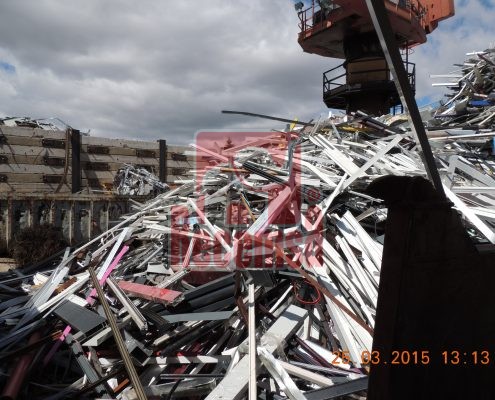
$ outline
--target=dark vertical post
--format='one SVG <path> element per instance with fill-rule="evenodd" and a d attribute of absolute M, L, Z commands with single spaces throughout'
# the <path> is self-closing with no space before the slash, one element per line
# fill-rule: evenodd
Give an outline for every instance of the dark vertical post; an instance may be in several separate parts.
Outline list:
<path fill-rule="evenodd" d="M 14 206 L 13 199 L 9 196 L 8 195 L 7 206 L 7 211 L 6 232 L 6 243 L 7 249 L 11 249 L 12 245 L 13 233 L 14 225 L 13 221 L 14 217 Z"/>
<path fill-rule="evenodd" d="M 77 193 L 81 191 L 81 163 L 80 159 L 81 147 L 81 138 L 79 130 L 71 129 L 71 133 L 70 138 L 71 138 L 72 158 L 72 193 Z"/>
<path fill-rule="evenodd" d="M 162 139 L 160 139 L 159 141 L 158 139 L 159 145 L 159 177 L 160 181 L 166 183 L 167 179 L 167 147 L 166 140 Z"/>

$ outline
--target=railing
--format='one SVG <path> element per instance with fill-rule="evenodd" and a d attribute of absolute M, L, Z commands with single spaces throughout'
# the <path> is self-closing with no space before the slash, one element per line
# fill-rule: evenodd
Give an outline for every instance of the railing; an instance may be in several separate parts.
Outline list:
<path fill-rule="evenodd" d="M 341 64 L 336 67 L 324 72 L 323 75 L 323 92 L 324 94 L 345 84 L 345 79 L 341 79 L 346 77 L 347 73 L 344 68 L 344 64 Z M 338 70 L 344 70 L 344 72 L 339 75 L 336 75 L 330 78 L 329 77 L 333 75 Z"/>
<path fill-rule="evenodd" d="M 425 18 L 425 17 L 427 13 L 427 7 L 423 6 L 419 0 L 399 0 L 399 7 L 404 8 L 410 12 L 411 17 L 416 18 L 420 24 L 424 27 L 426 23 Z M 401 3 L 404 3 L 404 7 L 401 6 Z"/>
<path fill-rule="evenodd" d="M 317 27 L 323 27 L 329 16 L 341 7 L 340 5 L 331 0 L 312 0 L 311 5 L 307 8 L 298 12 L 299 26 L 301 33 L 311 31 Z M 383 0 L 386 2 L 394 4 L 395 7 L 408 11 L 412 20 L 413 17 L 420 22 L 423 27 L 425 24 L 425 17 L 427 13 L 427 8 L 421 4 L 420 0 L 398 0 L 394 1 L 390 0 Z"/>
<path fill-rule="evenodd" d="M 313 0 L 310 7 L 299 12 L 298 15 L 300 21 L 299 26 L 302 32 L 310 31 L 315 27 L 319 26 L 323 27 L 324 23 L 332 12 L 340 7 L 339 5 L 335 4 L 331 0 L 321 1 L 317 1 Z"/>
<path fill-rule="evenodd" d="M 323 94 L 327 93 L 332 90 L 334 90 L 346 84 L 349 80 L 350 73 L 345 68 L 344 63 L 323 73 Z M 372 74 L 375 76 L 381 76 L 388 78 L 380 80 L 390 80 L 390 69 L 387 67 L 384 68 L 374 68 L 365 70 L 355 71 L 352 72 L 352 76 L 368 74 Z M 409 83 L 415 93 L 415 64 L 407 61 L 403 61 L 406 70 Z M 367 59 L 365 60 L 357 61 L 353 62 L 353 65 L 360 63 L 368 63 L 374 60 Z M 368 81 L 378 81 L 381 79 L 371 79 Z M 358 78 L 355 82 L 359 82 Z M 338 73 L 343 70 L 343 73 Z"/>

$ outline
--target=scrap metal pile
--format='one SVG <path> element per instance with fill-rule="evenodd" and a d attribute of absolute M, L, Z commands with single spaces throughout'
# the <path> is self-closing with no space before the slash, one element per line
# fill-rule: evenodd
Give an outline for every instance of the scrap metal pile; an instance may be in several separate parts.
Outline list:
<path fill-rule="evenodd" d="M 244 396 L 251 378 L 266 396 L 316 399 L 361 392 L 366 388 L 381 262 L 383 225 L 387 213 L 380 201 L 367 195 L 365 188 L 375 178 L 388 174 L 425 176 L 422 165 L 410 137 L 365 116 L 335 127 L 329 120 L 294 132 L 252 138 L 220 154 L 195 144 L 197 154 L 215 159 L 218 165 L 196 173 L 198 178 L 152 200 L 103 235 L 65 256 L 54 271 L 2 281 L 1 332 L 3 394 L 15 399 L 19 392 L 32 398 L 119 397 L 128 399 L 168 395 L 185 398 L 232 399 Z M 437 160 L 451 186 L 447 193 L 471 224 L 473 236 L 493 242 L 493 179 L 482 170 L 493 166 L 490 160 L 473 164 L 469 160 L 478 149 L 444 139 L 436 145 Z M 249 342 L 255 339 L 259 370 L 250 367 Z M 254 324 L 248 322 L 254 313 L 256 317 Z"/>
<path fill-rule="evenodd" d="M 253 398 L 298 399 L 364 398 L 371 358 L 372 336 L 376 309 L 386 209 L 382 202 L 366 193 L 367 184 L 383 175 L 426 176 L 413 136 L 404 129 L 392 128 L 362 114 L 336 125 L 329 119 L 285 132 L 271 132 L 233 140 L 233 146 L 221 152 L 207 148 L 208 140 L 194 144 L 197 158 L 209 158 L 211 167 L 195 171 L 194 178 L 144 204 L 135 203 L 135 210 L 107 232 L 71 252 L 67 251 L 54 268 L 28 275 L 28 269 L 0 282 L 0 355 L 2 362 L 0 379 L 4 398 L 56 399 L 69 398 L 120 398 L 124 399 L 171 398 L 241 399 L 258 392 Z M 430 139 L 448 196 L 465 219 L 472 240 L 494 243 L 494 164 L 485 148 L 486 136 L 453 138 L 447 134 Z"/>
<path fill-rule="evenodd" d="M 471 129 L 491 129 L 495 127 L 495 48 L 468 54 L 469 58 L 465 60 L 463 64 L 457 65 L 457 70 L 449 74 L 431 76 L 435 78 L 447 79 L 449 82 L 440 82 L 432 84 L 436 86 L 445 86 L 452 92 L 445 96 L 449 98 L 434 112 L 434 121 L 429 121 L 433 126 L 438 125 L 443 127 Z"/>
<path fill-rule="evenodd" d="M 155 194 L 164 192 L 170 189 L 166 183 L 160 181 L 158 177 L 144 168 L 126 164 L 124 166 L 118 170 L 114 178 L 114 190 L 120 195 L 130 196 Z"/>
<path fill-rule="evenodd" d="M 65 131 L 69 125 L 60 119 L 55 117 L 51 118 L 38 119 L 34 119 L 29 117 L 0 117 L 0 126 L 5 125 L 5 126 L 14 127 L 16 126 L 21 127 L 37 128 L 45 130 L 58 131 Z M 89 133 L 82 133 L 86 135 Z"/>

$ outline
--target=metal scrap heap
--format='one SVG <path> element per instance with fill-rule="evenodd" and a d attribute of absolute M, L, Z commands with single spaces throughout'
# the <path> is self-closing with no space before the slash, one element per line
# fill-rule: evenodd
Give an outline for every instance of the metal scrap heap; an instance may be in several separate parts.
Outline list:
<path fill-rule="evenodd" d="M 427 177 L 415 141 L 407 127 L 391 127 L 361 113 L 345 121 L 323 120 L 284 132 L 274 131 L 233 140 L 221 151 L 206 147 L 210 140 L 194 144 L 195 157 L 210 160 L 209 168 L 195 170 L 194 178 L 144 204 L 134 203 L 135 210 L 109 230 L 80 247 L 66 251 L 61 258 L 26 268 L 2 277 L 0 284 L 0 314 L 1 384 L 4 398 L 56 399 L 71 398 L 175 398 L 238 399 L 243 398 L 300 399 L 365 398 L 369 368 L 374 361 L 371 351 L 387 210 L 383 202 L 366 191 L 369 183 L 384 175 Z M 447 196 L 464 219 L 471 238 L 478 243 L 495 243 L 494 225 L 495 186 L 493 156 L 487 145 L 494 133 L 475 132 L 453 137 L 448 132 L 434 131 L 430 139 Z"/>
<path fill-rule="evenodd" d="M 432 75 L 432 78 L 448 80 L 445 82 L 434 83 L 433 86 L 444 86 L 451 92 L 446 95 L 447 99 L 435 110 L 434 119 L 428 122 L 434 126 L 469 129 L 492 129 L 495 125 L 495 48 L 490 48 L 484 51 L 468 53 L 469 58 L 465 60 L 463 64 L 456 64 L 456 70 L 452 73 L 440 75 Z"/>
<path fill-rule="evenodd" d="M 169 186 L 165 183 L 160 181 L 159 178 L 144 168 L 128 164 L 124 164 L 124 166 L 118 170 L 114 179 L 114 191 L 120 195 L 130 195 L 134 196 L 139 195 L 148 195 L 151 193 L 160 193 L 169 190 Z"/>

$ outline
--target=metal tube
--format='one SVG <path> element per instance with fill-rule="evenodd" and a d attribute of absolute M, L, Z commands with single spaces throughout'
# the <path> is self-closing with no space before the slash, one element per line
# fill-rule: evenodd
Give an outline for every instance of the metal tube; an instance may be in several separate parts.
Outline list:
<path fill-rule="evenodd" d="M 256 117 L 266 119 L 272 120 L 289 123 L 294 123 L 298 125 L 308 126 L 312 126 L 316 125 L 310 122 L 305 122 L 292 119 L 289 119 L 276 117 L 260 114 L 240 111 L 224 110 L 220 111 L 224 114 L 232 114 L 243 115 L 252 117 Z"/>
<path fill-rule="evenodd" d="M 145 318 L 134 304 L 120 288 L 113 278 L 109 277 L 106 282 L 109 287 L 123 306 L 127 311 L 130 316 L 141 332 L 147 331 L 148 326 Z"/>
<path fill-rule="evenodd" d="M 380 41 L 383 52 L 394 79 L 395 84 L 403 105 L 406 106 L 413 129 L 412 130 L 416 140 L 420 145 L 422 150 L 420 154 L 424 162 L 426 171 L 435 188 L 439 195 L 445 198 L 445 194 L 443 188 L 440 176 L 431 149 L 425 129 L 411 88 L 398 46 L 395 39 L 383 0 L 366 0 L 366 4 L 368 8 L 375 30 Z"/>
<path fill-rule="evenodd" d="M 255 290 L 254 285 L 251 281 L 248 285 L 248 328 L 249 350 L 249 368 L 250 372 L 249 377 L 249 400 L 257 400 L 257 383 L 256 360 L 256 337 L 255 328 L 256 330 L 255 321 Z"/>
<path fill-rule="evenodd" d="M 93 267 L 89 267 L 89 272 L 95 288 L 97 292 L 99 301 L 102 306 L 114 336 L 119 352 L 121 356 L 137 397 L 140 400 L 146 400 L 147 398 L 140 380 L 124 342 L 118 327 L 114 316 L 108 304 Z"/>

